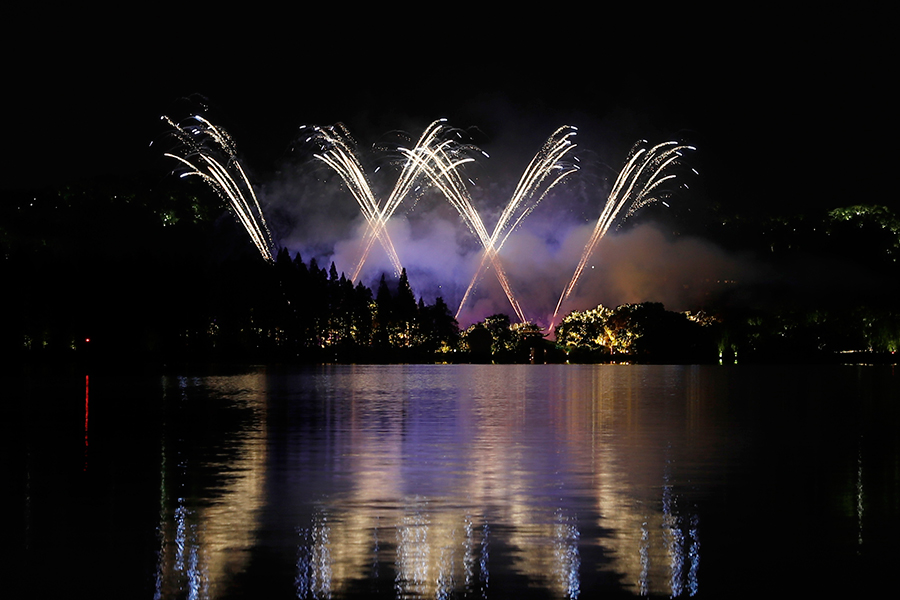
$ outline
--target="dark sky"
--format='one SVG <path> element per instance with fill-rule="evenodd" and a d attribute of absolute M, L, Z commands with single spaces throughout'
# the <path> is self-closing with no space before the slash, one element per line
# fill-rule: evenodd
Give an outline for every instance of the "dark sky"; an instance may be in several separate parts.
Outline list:
<path fill-rule="evenodd" d="M 886 78 L 890 55 L 878 15 L 792 14 L 683 12 L 678 7 L 658 16 L 643 7 L 628 16 L 596 6 L 544 7 L 525 23 L 520 14 L 489 14 L 481 5 L 463 5 L 452 15 L 412 11 L 406 16 L 254 12 L 253 7 L 222 14 L 162 9 L 123 18 L 106 14 L 14 14 L 7 25 L 15 32 L 5 39 L 3 189 L 20 189 L 81 179 L 153 172 L 160 167 L 159 151 L 149 145 L 165 133 L 159 115 L 179 116 L 178 99 L 194 93 L 204 94 L 214 108 L 211 115 L 231 132 L 247 162 L 261 172 L 273 168 L 300 124 L 344 122 L 365 143 L 390 129 L 420 130 L 435 118 L 446 117 L 460 127 L 479 126 L 492 157 L 524 163 L 553 129 L 566 123 L 580 127 L 579 144 L 618 165 L 631 143 L 642 136 L 654 141 L 682 134 L 697 145 L 710 192 L 723 204 L 768 207 L 834 206 L 891 200 L 877 194 L 874 174 L 887 165 L 869 150 L 870 140 L 888 137 Z"/>

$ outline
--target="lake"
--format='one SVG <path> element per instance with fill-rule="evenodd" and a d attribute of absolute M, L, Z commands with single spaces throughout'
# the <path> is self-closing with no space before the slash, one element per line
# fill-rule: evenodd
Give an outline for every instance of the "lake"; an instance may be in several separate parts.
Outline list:
<path fill-rule="evenodd" d="M 900 374 L 894 366 L 386 365 L 327 365 L 167 371 L 30 368 L 7 376 L 7 491 L 13 510 L 6 589 L 10 597 L 167 598 L 567 598 L 670 596 L 722 597 L 887 592 L 897 587 L 891 576 L 900 556 Z"/>

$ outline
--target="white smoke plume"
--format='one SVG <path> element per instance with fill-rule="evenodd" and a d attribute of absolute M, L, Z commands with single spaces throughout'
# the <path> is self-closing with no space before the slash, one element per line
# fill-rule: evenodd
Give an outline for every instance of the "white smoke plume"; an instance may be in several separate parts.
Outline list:
<path fill-rule="evenodd" d="M 721 294 L 755 277 L 750 261 L 731 255 L 700 238 L 667 236 L 661 226 L 646 223 L 610 231 L 597 247 L 573 294 L 562 307 L 559 318 L 570 311 L 642 301 L 662 302 L 669 310 L 695 309 L 710 305 Z M 573 273 L 594 226 L 594 219 L 606 190 L 585 190 L 577 184 L 552 192 L 509 238 L 499 254 L 516 298 L 530 321 L 549 327 L 557 301 Z M 388 232 L 417 296 L 429 303 L 440 295 L 455 312 L 481 260 L 483 249 L 473 234 L 466 229 L 459 214 L 436 193 L 425 194 L 418 202 L 406 201 L 388 223 Z M 294 173 L 267 187 L 264 197 L 271 213 L 277 213 L 285 226 L 273 225 L 281 245 L 327 268 L 333 260 L 338 271 L 349 275 L 354 269 L 361 253 L 365 222 L 356 203 L 335 177 L 329 176 L 327 183 Z M 493 271 L 488 269 L 458 316 L 462 328 L 495 313 L 515 314 Z M 473 202 L 481 200 L 480 213 L 490 231 L 510 184 L 497 183 L 473 190 Z M 374 289 L 382 273 L 394 271 L 384 251 L 376 241 L 358 280 Z M 586 202 L 584 194 L 597 196 Z"/>

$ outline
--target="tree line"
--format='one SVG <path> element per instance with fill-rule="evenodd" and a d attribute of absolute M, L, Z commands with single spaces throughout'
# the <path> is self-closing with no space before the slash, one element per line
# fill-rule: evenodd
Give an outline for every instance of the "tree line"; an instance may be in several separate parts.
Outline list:
<path fill-rule="evenodd" d="M 726 247 L 749 248 L 774 263 L 802 264 L 814 256 L 833 279 L 856 273 L 855 283 L 819 289 L 781 280 L 741 286 L 740 297 L 725 297 L 702 313 L 675 313 L 653 302 L 577 311 L 567 315 L 550 336 L 534 323 L 511 323 L 508 315 L 496 313 L 462 331 L 442 298 L 429 303 L 415 296 L 407 274 L 383 277 L 373 289 L 350 281 L 334 267 L 281 250 L 273 264 L 262 262 L 231 215 L 184 191 L 145 187 L 123 193 L 117 190 L 72 188 L 8 196 L 0 206 L 0 278 L 5 281 L 0 346 L 5 356 L 48 357 L 92 354 L 104 358 L 157 357 L 161 360 L 422 361 L 569 362 L 628 361 L 676 362 L 833 360 L 848 352 L 889 355 L 900 349 L 900 259 L 900 220 L 890 209 L 874 206 L 852 206 L 817 215 L 760 218 L 723 215 L 705 232 Z"/>

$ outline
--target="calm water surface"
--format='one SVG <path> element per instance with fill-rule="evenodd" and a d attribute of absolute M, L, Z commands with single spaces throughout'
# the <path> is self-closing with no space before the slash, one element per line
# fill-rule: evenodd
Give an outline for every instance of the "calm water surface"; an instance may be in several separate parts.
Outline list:
<path fill-rule="evenodd" d="M 395 365 L 389 366 L 256 367 L 213 374 L 141 374 L 31 371 L 11 378 L 8 482 L 14 508 L 8 589 L 29 597 L 206 598 L 576 598 L 654 596 L 734 597 L 748 595 L 896 592 L 891 575 L 900 556 L 900 373 L 890 366 L 798 367 Z"/>

